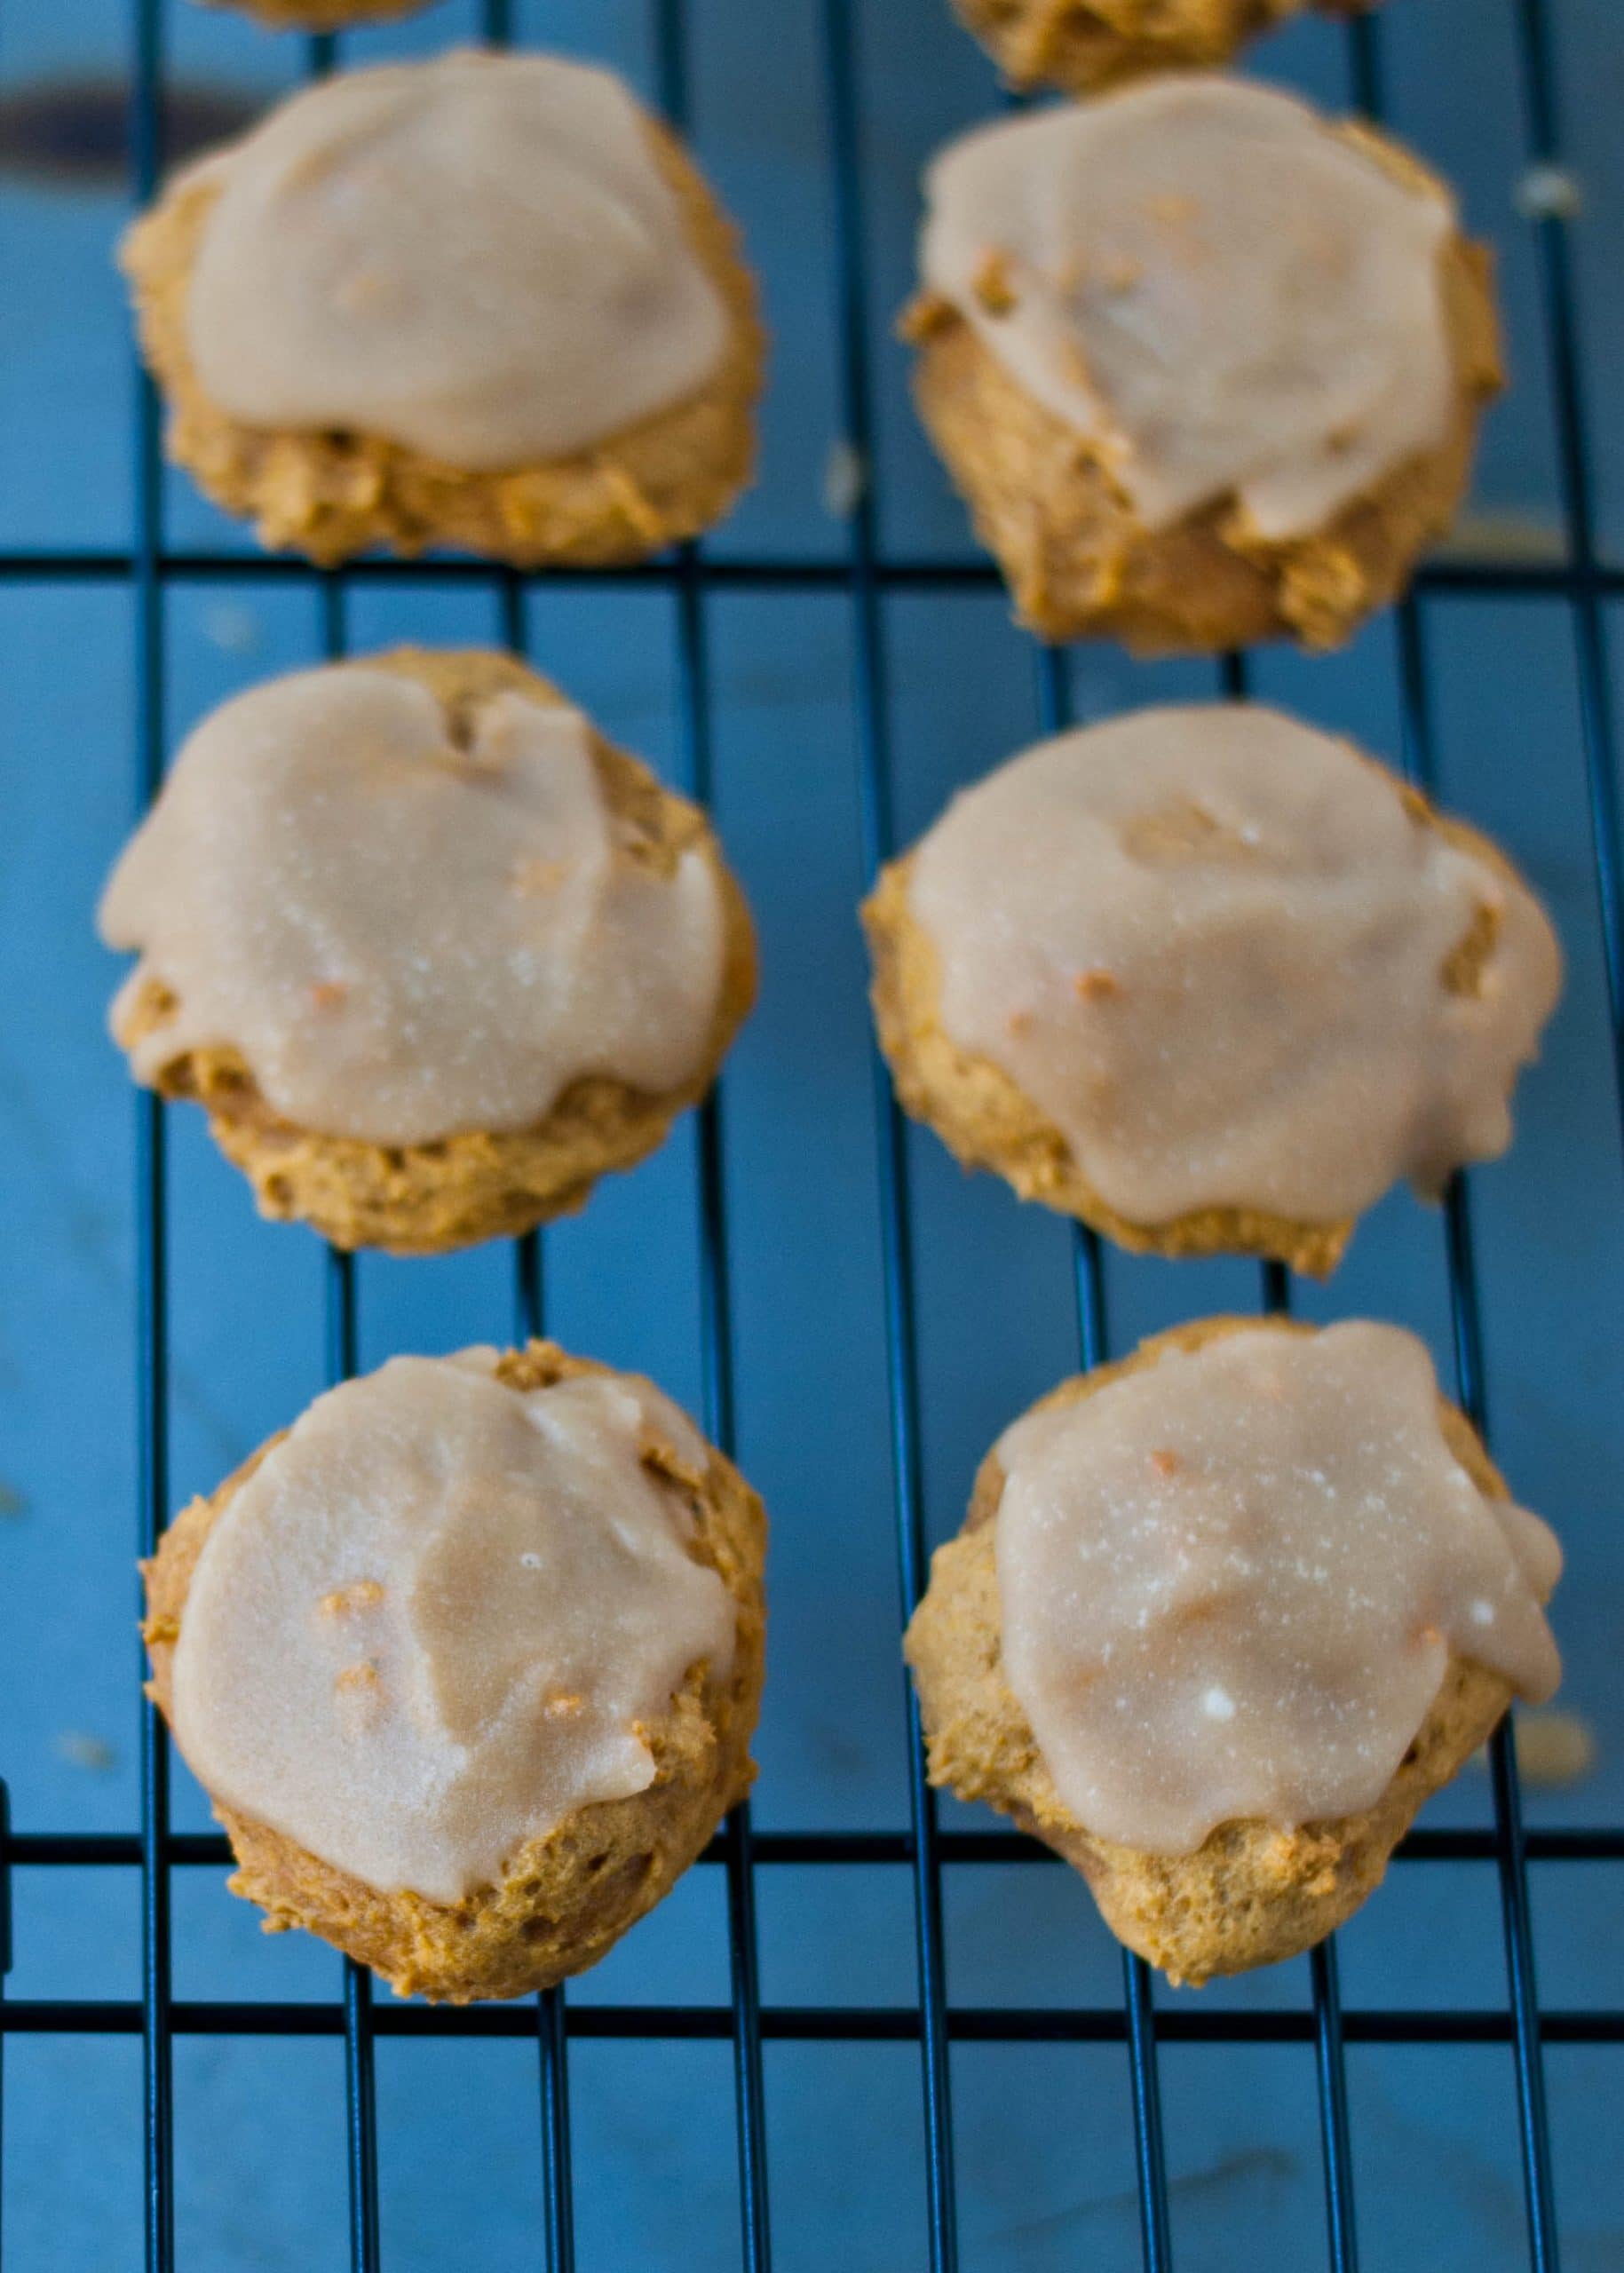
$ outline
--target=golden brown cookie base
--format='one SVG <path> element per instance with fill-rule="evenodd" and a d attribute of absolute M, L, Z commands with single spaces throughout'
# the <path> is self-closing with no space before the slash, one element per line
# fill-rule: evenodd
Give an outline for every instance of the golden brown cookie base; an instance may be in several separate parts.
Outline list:
<path fill-rule="evenodd" d="M 1271 543 L 1249 530 L 1233 499 L 1222 500 L 1157 532 L 1144 528 L 1090 440 L 1034 401 L 949 304 L 928 296 L 915 304 L 904 329 L 920 347 L 914 385 L 920 413 L 970 510 L 979 538 L 996 557 L 1023 623 L 1049 640 L 1112 636 L 1140 653 L 1218 651 L 1285 637 L 1314 649 L 1335 646 L 1406 587 L 1421 551 L 1447 529 L 1469 481 L 1480 411 L 1502 382 L 1489 251 L 1455 236 L 1443 253 L 1444 302 L 1457 390 L 1451 432 L 1435 452 L 1406 462 L 1315 534 Z M 1408 154 L 1368 129 L 1351 123 L 1338 128 L 1408 183 L 1432 181 Z"/>
<path fill-rule="evenodd" d="M 1327 1277 L 1339 1263 L 1355 1226 L 1355 1217 L 1303 1222 L 1250 1207 L 1213 1206 L 1158 1224 L 1135 1223 L 1109 1206 L 1081 1175 L 1065 1136 L 1000 1067 L 956 1046 L 940 1026 L 940 971 L 934 945 L 910 910 L 907 890 L 914 856 L 910 853 L 885 867 L 861 913 L 873 962 L 872 1000 L 880 1044 L 905 1111 L 932 1128 L 965 1168 L 993 1169 L 1021 1196 L 1075 1217 L 1129 1251 L 1180 1258 L 1232 1253 L 1273 1258 L 1306 1275 Z M 1470 826 L 1440 813 L 1408 785 L 1396 784 L 1413 817 L 1513 880 L 1517 874 L 1500 849 Z M 1485 905 L 1439 976 L 1446 991 L 1474 992 L 1495 936 L 1493 913 Z M 1358 750 L 1359 757 L 1390 781 L 1387 770 Z"/>
<path fill-rule="evenodd" d="M 1391 1854 L 1425 1800 L 1449 1780 L 1493 1730 L 1511 1699 L 1509 1685 L 1479 1664 L 1452 1658 L 1438 1697 L 1386 1791 L 1371 1810 L 1286 1831 L 1256 1818 L 1224 1823 L 1190 1856 L 1153 1855 L 1091 1833 L 1072 1816 L 1056 1791 L 1030 1728 L 1003 1675 L 993 1524 L 1005 1480 L 994 1453 L 980 1468 L 964 1529 L 933 1556 L 930 1586 L 909 1626 L 906 1647 L 919 1692 L 932 1783 L 994 1806 L 1063 1856 L 1084 1876 L 1112 1932 L 1176 1982 L 1194 1984 L 1302 1953 L 1342 1924 L 1380 1883 Z M 1172 1348 L 1187 1350 L 1240 1330 L 1313 1331 L 1288 1319 L 1217 1317 L 1150 1338 L 1130 1358 L 1066 1382 L 1033 1409 L 1075 1402 Z M 1485 1493 L 1504 1498 L 1507 1487 L 1464 1415 L 1440 1398 L 1440 1418 L 1450 1450 Z"/>
<path fill-rule="evenodd" d="M 1376 0 L 953 0 L 957 13 L 1017 87 L 1047 83 L 1081 94 L 1141 72 L 1224 63 L 1249 38 L 1312 6 L 1327 13 L 1353 13 Z"/>
<path fill-rule="evenodd" d="M 239 1865 L 230 1889 L 264 1907 L 267 1931 L 303 1926 L 384 1976 L 399 1993 L 452 2003 L 527 1994 L 588 1968 L 658 1901 L 703 1849 L 726 1811 L 746 1794 L 756 1773 L 748 1752 L 757 1714 L 763 1675 L 765 1519 L 759 1500 L 728 1461 L 713 1449 L 703 1477 L 689 1473 L 674 1455 L 656 1464 L 680 1487 L 695 1520 L 695 1556 L 718 1571 L 738 1606 L 735 1663 L 725 1686 L 696 1666 L 663 1723 L 646 1733 L 657 1766 L 653 1786 L 630 1798 L 584 1806 L 519 1850 L 500 1881 L 448 1905 L 407 1892 L 385 1893 L 327 1864 L 275 1829 L 217 1805 Z M 165 1532 L 155 1556 L 143 1566 L 148 1613 L 143 1629 L 154 1669 L 149 1692 L 170 1719 L 171 1666 L 192 1575 L 211 1525 L 280 1437 L 263 1447 L 209 1499 L 193 1501 Z M 503 1358 L 499 1376 L 518 1390 L 606 1369 L 539 1341 Z"/>
<path fill-rule="evenodd" d="M 304 1220 L 339 1247 L 377 1247 L 400 1255 L 430 1254 L 522 1232 L 582 1207 L 598 1176 L 630 1167 L 661 1144 L 674 1121 L 705 1095 L 755 997 L 757 956 L 749 910 L 699 808 L 662 788 L 638 762 L 594 734 L 594 757 L 627 854 L 668 872 L 687 848 L 704 845 L 724 899 L 725 962 L 716 1022 L 702 1065 L 681 1088 L 654 1097 L 598 1076 L 572 1084 L 542 1122 L 528 1130 L 457 1133 L 439 1141 L 391 1147 L 305 1129 L 281 1117 L 264 1097 L 240 1052 L 226 1045 L 187 1049 L 161 1066 L 154 1085 L 164 1097 L 202 1104 L 216 1142 L 251 1182 L 260 1212 L 274 1220 Z M 427 684 L 455 719 L 458 709 L 508 687 L 545 704 L 563 701 L 558 690 L 514 658 L 490 652 L 400 650 L 362 660 Z M 115 1038 L 127 1050 L 176 1013 L 175 998 L 149 980 L 121 1018 Z"/>
<path fill-rule="evenodd" d="M 337 30 L 345 27 L 400 19 L 429 4 L 429 0 L 200 0 L 200 4 L 217 9 L 234 9 L 256 18 L 269 28 L 318 31 Z"/>
<path fill-rule="evenodd" d="M 193 174 L 180 178 L 127 233 L 120 257 L 132 287 L 143 351 L 170 404 L 166 449 L 226 511 L 250 518 L 266 548 L 293 547 L 325 566 L 379 545 L 408 556 L 431 546 L 456 546 L 520 566 L 556 564 L 598 566 L 635 560 L 708 527 L 725 512 L 753 472 L 755 403 L 761 389 L 764 349 L 752 279 L 739 257 L 736 233 L 675 138 L 649 121 L 656 158 L 680 203 L 693 245 L 730 314 L 730 340 L 720 368 L 701 392 L 573 456 L 500 472 L 460 470 L 383 439 L 359 433 L 257 428 L 236 420 L 204 395 L 191 360 L 186 317 L 190 279 L 215 185 Z"/>

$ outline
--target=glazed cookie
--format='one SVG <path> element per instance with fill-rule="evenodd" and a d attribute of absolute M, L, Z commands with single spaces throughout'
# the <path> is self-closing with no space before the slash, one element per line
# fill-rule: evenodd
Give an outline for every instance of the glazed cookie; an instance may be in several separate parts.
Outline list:
<path fill-rule="evenodd" d="M 1467 1419 L 1441 1398 L 1425 1346 L 1396 1327 L 1354 1321 L 1316 1331 L 1284 1320 L 1217 1318 L 1154 1337 L 1128 1359 L 1066 1382 L 1006 1432 L 981 1468 L 964 1531 L 939 1550 L 906 1641 L 927 1733 L 931 1781 L 1006 1812 L 1083 1873 L 1113 1933 L 1176 1981 L 1194 1984 L 1300 1953 L 1335 1929 L 1373 1892 L 1417 1810 L 1490 1735 L 1515 1694 L 1540 1702 L 1555 1691 L 1561 1668 L 1542 1611 L 1562 1567 L 1547 1525 L 1514 1504 Z"/>
<path fill-rule="evenodd" d="M 955 11 L 1017 87 L 1049 83 L 1079 94 L 1138 72 L 1225 62 L 1247 39 L 1311 8 L 1328 14 L 1354 14 L 1375 0 L 953 0 Z"/>
<path fill-rule="evenodd" d="M 199 0 L 202 5 L 216 8 L 233 8 L 255 17 L 271 28 L 324 31 L 399 19 L 425 7 L 430 0 Z"/>
<path fill-rule="evenodd" d="M 330 77 L 294 95 L 242 139 L 183 172 L 128 235 L 123 249 L 147 356 L 170 401 L 169 450 L 223 507 L 255 519 L 261 540 L 329 563 L 378 544 L 405 554 L 447 543 L 518 564 L 627 562 L 705 528 L 725 512 L 750 475 L 764 344 L 733 229 L 683 150 L 609 73 L 547 55 L 464 51 Z"/>
<path fill-rule="evenodd" d="M 598 1176 L 644 1158 L 707 1089 L 754 996 L 755 948 L 748 909 L 702 813 L 602 738 L 549 683 L 504 654 L 406 650 L 272 680 L 225 705 L 194 731 L 109 882 L 99 917 L 104 939 L 140 957 L 113 1007 L 112 1028 L 140 1081 L 204 1105 L 217 1142 L 251 1180 L 262 1213 L 309 1222 L 337 1245 L 425 1254 L 518 1232 L 581 1207 Z"/>
<path fill-rule="evenodd" d="M 183 1510 L 145 1568 L 152 1693 L 229 1836 L 239 1867 L 231 1889 L 263 1906 L 271 1930 L 302 1925 L 383 1974 L 399 1992 L 456 2003 L 534 1992 L 590 1965 L 666 1893 L 748 1789 L 763 1667 L 764 1513 L 739 1473 L 653 1385 L 536 1342 L 515 1353 L 479 1348 L 440 1358 L 400 1358 L 325 1395 L 209 1497 Z"/>
<path fill-rule="evenodd" d="M 1077 1217 L 1130 1248 L 1178 1256 L 1230 1251 L 1270 1255 L 1316 1274 L 1335 1267 L 1359 1216 L 1399 1180 L 1432 1197 L 1460 1165 L 1498 1156 L 1510 1141 L 1509 1092 L 1560 993 L 1561 954 L 1544 911 L 1502 853 L 1352 747 L 1259 704 L 1225 703 L 1150 709 L 1042 742 L 958 796 L 914 850 L 883 871 L 866 908 L 879 1037 L 905 1108 L 933 1126 L 965 1166 L 995 1169 L 1022 1195 Z"/>
<path fill-rule="evenodd" d="M 1501 383 L 1488 253 L 1460 235 L 1451 194 L 1403 150 L 1363 125 L 1329 123 L 1296 98 L 1232 79 L 1175 75 L 1084 104 L 1037 111 L 971 132 L 940 154 L 928 173 L 922 291 L 904 325 L 920 349 L 915 386 L 921 411 L 1028 627 L 1054 640 L 1108 634 L 1144 652 L 1219 649 L 1279 636 L 1329 646 L 1405 587 L 1422 548 L 1447 527 L 1468 480 L 1481 408 Z"/>

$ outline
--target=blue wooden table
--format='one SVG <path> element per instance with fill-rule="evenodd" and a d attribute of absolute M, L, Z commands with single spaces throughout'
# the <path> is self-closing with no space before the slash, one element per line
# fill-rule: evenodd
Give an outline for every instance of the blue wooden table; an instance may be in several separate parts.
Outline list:
<path fill-rule="evenodd" d="M 250 112 L 329 57 L 184 0 L 143 17 L 123 0 L 0 0 L 0 1768 L 11 1792 L 0 2243 L 8 2273 L 123 2273 L 147 2261 L 228 2273 L 381 2264 L 397 2273 L 568 2264 L 610 2273 L 756 2266 L 1043 2273 L 1176 2262 L 1186 2273 L 1354 2263 L 1438 2273 L 1623 2266 L 1624 1532 L 1619 1504 L 1624 1217 L 1610 956 L 1621 949 L 1610 814 L 1615 710 L 1606 655 L 1623 587 L 1624 36 L 1614 0 L 1394 0 L 1366 38 L 1315 20 L 1257 51 L 1256 64 L 1337 106 L 1370 101 L 1461 186 L 1470 222 L 1500 249 L 1515 390 L 1493 417 L 1462 546 L 1343 655 L 1153 668 L 1105 648 L 1044 658 L 1014 629 L 908 407 L 891 318 L 909 287 L 918 167 L 935 142 L 999 102 L 992 70 L 933 0 L 534 0 L 492 15 L 463 1 L 339 45 L 340 61 L 427 51 L 488 28 L 611 59 L 680 115 L 747 232 L 777 344 L 760 487 L 699 558 L 627 577 L 511 580 L 454 563 L 321 580 L 253 549 L 154 457 L 110 254 L 152 139 L 111 147 L 131 70 L 179 90 L 177 117 Z M 1325 1962 L 1175 1994 L 1125 1968 L 1078 1881 L 969 1809 L 922 1810 L 897 1643 L 922 1546 L 955 1528 L 978 1456 L 1009 1417 L 1080 1360 L 1181 1318 L 1279 1296 L 1252 1267 L 1104 1258 L 891 1119 L 874 1076 L 855 907 L 877 851 L 1047 725 L 1239 680 L 1408 764 L 1512 849 L 1556 912 L 1571 963 L 1565 1002 L 1518 1100 L 1517 1147 L 1443 1215 L 1398 1196 L 1377 1211 L 1331 1287 L 1289 1290 L 1304 1315 L 1381 1314 L 1414 1325 L 1488 1418 L 1496 1457 L 1566 1541 L 1564 1702 L 1595 1734 L 1588 1773 L 1522 1793 L 1530 1850 L 1516 1846 L 1506 1777 L 1468 1770 Z M 774 1517 L 771 1667 L 753 1817 L 564 2002 L 444 2017 L 366 1995 L 331 1952 L 228 1899 L 202 1797 L 154 1746 L 139 1704 L 133 1557 L 142 1526 L 219 1477 L 318 1390 L 350 1334 L 357 1361 L 512 1335 L 537 1303 L 566 1343 L 647 1372 L 733 1435 Z M 115 971 L 90 930 L 98 885 L 166 753 L 226 693 L 328 651 L 403 639 L 518 640 L 618 739 L 710 797 L 761 923 L 764 993 L 710 1117 L 546 1238 L 533 1279 L 508 1247 L 337 1273 L 312 1237 L 261 1224 L 192 1113 L 138 1106 L 103 1026 Z"/>

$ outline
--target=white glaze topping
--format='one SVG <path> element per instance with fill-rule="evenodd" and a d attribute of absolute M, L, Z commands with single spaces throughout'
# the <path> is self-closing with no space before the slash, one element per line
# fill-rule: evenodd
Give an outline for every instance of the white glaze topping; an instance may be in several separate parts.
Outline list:
<path fill-rule="evenodd" d="M 200 382 L 212 402 L 244 422 L 275 427 L 353 430 L 405 444 L 458 468 L 491 470 L 568 455 L 689 397 L 714 374 L 726 345 L 727 314 L 689 239 L 675 194 L 658 167 L 646 120 L 628 90 L 608 72 L 550 56 L 455 51 L 430 62 L 386 66 L 334 76 L 294 95 L 237 144 L 203 163 L 219 192 L 205 219 L 187 304 L 190 348 Z"/>
<path fill-rule="evenodd" d="M 719 1575 L 688 1552 L 693 1521 L 679 1493 L 644 1457 L 654 1444 L 702 1475 L 707 1452 L 685 1418 L 645 1380 L 586 1375 L 523 1393 L 495 1379 L 495 1351 L 476 1348 L 447 1358 L 401 1358 L 317 1399 L 215 1518 L 192 1577 L 173 1663 L 173 1726 L 186 1759 L 213 1796 L 373 1886 L 449 1902 L 495 1879 L 519 1848 L 582 1806 L 646 1789 L 655 1768 L 645 1734 L 701 1659 L 722 1679 L 733 1667 L 736 1613 Z"/>
<path fill-rule="evenodd" d="M 1033 1413 L 1011 1427 L 996 1448 L 1007 1477 L 994 1519 L 1004 1670 L 1063 1802 L 1086 1828 L 1148 1852 L 1190 1852 L 1222 1821 L 1258 1818 L 1286 1827 L 1365 1810 L 1382 1794 L 1437 1696 L 1451 1654 L 1499 1672 L 1521 1696 L 1541 1702 L 1557 1687 L 1560 1663 L 1541 1610 L 1562 1568 L 1557 1540 L 1537 1516 L 1484 1493 L 1449 1451 L 1439 1421 L 1436 1375 L 1424 1345 L 1401 1329 L 1358 1321 L 1302 1335 L 1259 1327 L 1215 1339 L 1193 1352 L 1173 1350 L 1076 1402 Z"/>
<path fill-rule="evenodd" d="M 1438 265 L 1454 212 L 1443 194 L 1404 180 L 1297 99 L 1256 84 L 1214 76 L 1168 75 L 1088 102 L 1034 112 L 971 132 L 940 153 L 929 171 L 922 261 L 925 286 L 953 305 L 1032 398 L 1093 441 L 1147 528 L 1158 529 L 1227 495 L 1238 497 L 1254 530 L 1272 540 L 1313 531 L 1397 465 L 1445 440 L 1454 393 Z"/>
<path fill-rule="evenodd" d="M 536 1125 L 574 1080 L 598 1073 L 657 1095 L 696 1072 L 714 1026 L 725 954 L 717 876 L 704 849 L 688 847 L 668 876 L 628 854 L 593 761 L 590 725 L 575 709 L 504 691 L 476 707 L 464 741 L 455 741 L 430 690 L 392 671 L 357 663 L 298 673 L 257 687 L 211 714 L 184 745 L 155 805 L 116 865 L 99 912 L 107 943 L 141 953 L 126 994 L 155 978 L 178 998 L 178 1014 L 133 1048 L 133 1064 L 146 1081 L 187 1048 L 234 1046 L 273 1107 L 298 1126 L 329 1135 L 397 1144 Z"/>
<path fill-rule="evenodd" d="M 1079 1171 L 1105 1202 L 1132 1222 L 1154 1224 L 1208 1206 L 1253 1207 L 1301 1221 L 1332 1221 L 1359 1213 L 1402 1177 L 1431 1192 L 1460 1162 L 1497 1156 L 1510 1140 L 1508 1097 L 1518 1065 L 1532 1057 L 1560 987 L 1560 954 L 1545 915 L 1524 885 L 1407 811 L 1398 782 L 1343 743 L 1260 705 L 1215 704 L 1150 709 L 1040 743 L 957 797 L 915 851 L 907 898 L 940 963 L 939 1024 L 953 1043 L 1000 1066 L 1064 1135 Z M 1470 986 L 1446 985 L 1445 968 L 1485 912 L 1496 926 Z"/>

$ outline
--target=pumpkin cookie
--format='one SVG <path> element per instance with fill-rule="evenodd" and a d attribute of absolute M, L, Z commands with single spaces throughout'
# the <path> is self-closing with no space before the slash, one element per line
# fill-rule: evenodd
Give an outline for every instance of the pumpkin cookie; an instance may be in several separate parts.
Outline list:
<path fill-rule="evenodd" d="M 169 450 L 226 510 L 253 518 L 261 540 L 329 564 L 377 544 L 405 553 L 452 544 L 515 564 L 628 562 L 711 525 L 749 479 L 764 347 L 733 226 L 678 145 L 608 72 L 542 54 L 458 51 L 434 60 L 340 74 L 300 91 L 242 139 L 184 171 L 129 234 L 123 247 L 147 356 L 170 401 Z"/>
<path fill-rule="evenodd" d="M 1441 1398 L 1425 1346 L 1399 1328 L 1356 1321 L 1318 1331 L 1281 1319 L 1215 1319 L 1153 1337 L 1128 1359 L 1066 1382 L 1006 1432 L 981 1468 L 964 1531 L 939 1550 L 906 1641 L 921 1700 L 932 1782 L 1004 1811 L 1083 1873 L 1113 1933 L 1176 1981 L 1194 1984 L 1300 1953 L 1340 1925 L 1368 1897 L 1419 1808 L 1490 1735 L 1515 1693 L 1539 1702 L 1557 1688 L 1560 1661 L 1541 1611 L 1562 1567 L 1557 1542 L 1541 1520 L 1516 1506 L 1466 1418 Z"/>
<path fill-rule="evenodd" d="M 1481 408 L 1501 383 L 1488 252 L 1462 237 L 1448 189 L 1398 147 L 1360 124 L 1330 123 L 1293 96 L 1232 79 L 1175 75 L 1081 105 L 1038 111 L 974 131 L 946 149 L 929 170 L 922 291 L 904 325 L 919 349 L 915 390 L 922 413 L 1027 625 L 1050 639 L 1111 635 L 1144 652 L 1209 651 L 1287 635 L 1312 647 L 1335 645 L 1406 586 L 1422 549 L 1446 528 L 1467 484 Z"/>
<path fill-rule="evenodd" d="M 1225 62 L 1248 39 L 1313 7 L 1327 14 L 1353 14 L 1376 0 L 953 0 L 957 13 L 1017 87 L 1047 83 L 1080 94 L 1139 72 Z"/>
<path fill-rule="evenodd" d="M 200 0 L 200 4 L 216 8 L 233 8 L 255 17 L 272 29 L 293 29 L 320 32 L 400 19 L 429 4 L 429 0 Z"/>
<path fill-rule="evenodd" d="M 99 915 L 103 938 L 141 958 L 114 1005 L 112 1028 L 141 1081 L 203 1105 L 220 1147 L 250 1177 L 262 1213 L 309 1222 L 337 1245 L 425 1254 L 519 1231 L 582 1206 L 598 1176 L 640 1160 L 708 1089 L 754 996 L 755 944 L 746 904 L 701 812 L 608 742 L 547 682 L 505 654 L 405 650 L 279 678 L 231 701 L 195 730 L 109 882 Z"/>
<path fill-rule="evenodd" d="M 740 1474 L 653 1385 L 536 1342 L 506 1355 L 481 1348 L 440 1358 L 400 1358 L 327 1394 L 218 1489 L 178 1517 L 145 1569 L 152 1693 L 228 1833 L 239 1866 L 231 1889 L 264 1907 L 270 1929 L 304 1926 L 385 1976 L 399 1992 L 457 2003 L 533 1992 L 589 1967 L 668 1891 L 749 1787 L 763 1667 L 764 1514 Z"/>
<path fill-rule="evenodd" d="M 1509 1093 L 1560 992 L 1561 954 L 1543 909 L 1499 850 L 1351 747 L 1261 705 L 1226 703 L 1150 709 L 1037 744 L 959 796 L 915 848 L 883 870 L 865 910 L 879 1037 L 905 1108 L 933 1127 L 965 1166 L 995 1169 L 1022 1195 L 1081 1219 L 1129 1248 L 1179 1256 L 1230 1251 L 1274 1256 L 1311 1273 L 1334 1268 L 1360 1214 L 1402 1179 L 1430 1197 L 1462 1163 L 1497 1157 L 1510 1141 Z"/>

